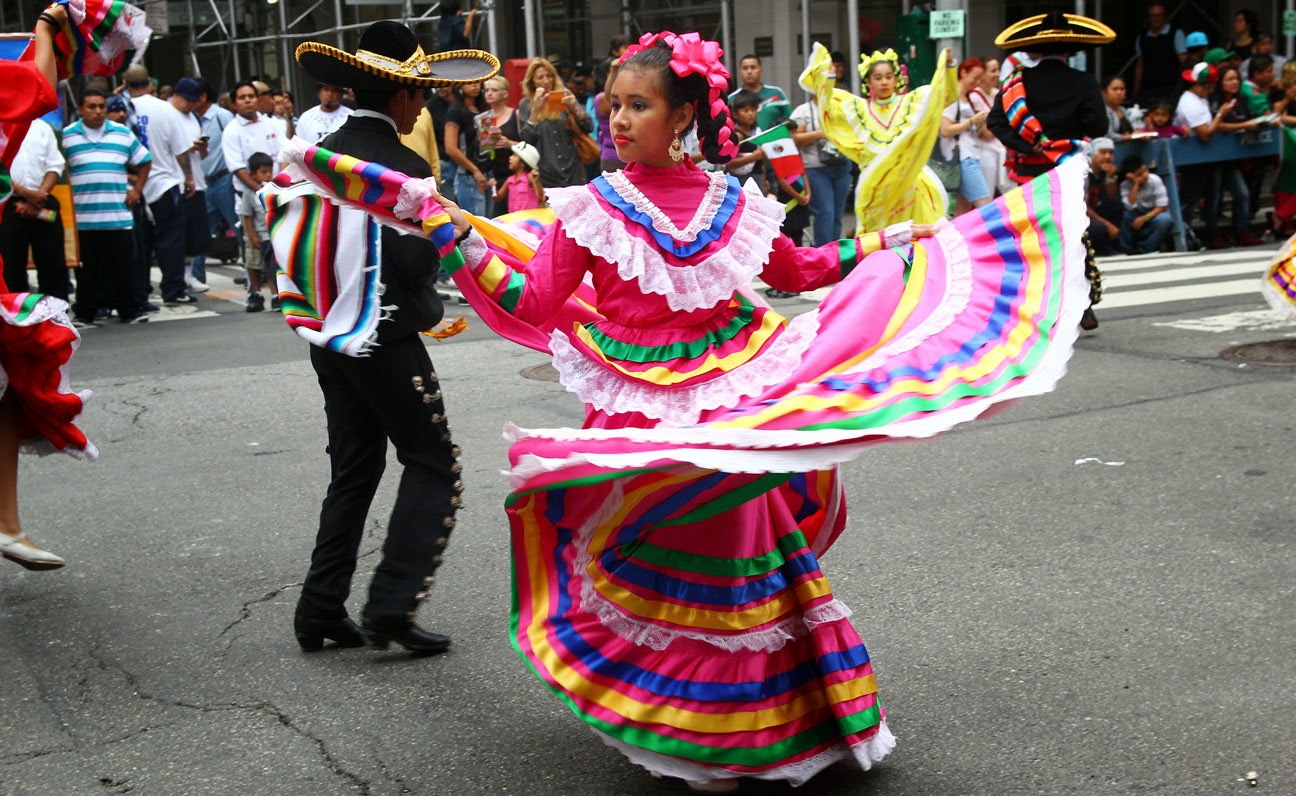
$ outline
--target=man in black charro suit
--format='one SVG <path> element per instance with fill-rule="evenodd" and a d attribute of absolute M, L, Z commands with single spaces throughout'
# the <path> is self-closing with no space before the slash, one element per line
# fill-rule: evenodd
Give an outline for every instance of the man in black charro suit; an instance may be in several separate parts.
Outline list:
<path fill-rule="evenodd" d="M 303 650 L 319 649 L 327 638 L 343 646 L 387 647 L 392 640 L 415 653 L 432 654 L 448 649 L 449 637 L 422 629 L 413 621 L 420 602 L 426 598 L 451 533 L 463 488 L 457 447 L 452 444 L 440 386 L 420 333 L 439 323 L 444 312 L 433 283 L 440 259 L 428 238 L 401 234 L 384 227 L 381 234 L 381 301 L 392 313 L 377 325 L 377 344 L 365 356 L 351 356 L 313 345 L 309 351 L 325 401 L 332 477 L 321 508 L 319 531 L 293 625 Z M 366 28 L 354 55 L 312 41 L 298 48 L 298 61 L 318 81 L 354 89 L 358 109 L 343 126 L 319 143 L 322 148 L 386 166 L 417 178 L 432 176 L 428 164 L 399 141 L 398 133 L 409 133 L 423 107 L 425 88 L 483 80 L 497 72 L 498 62 L 488 55 L 436 61 L 423 54 L 413 33 L 397 22 L 383 21 Z M 359 628 L 347 617 L 346 604 L 367 514 L 384 469 L 388 439 L 393 443 L 404 468 L 387 530 L 382 558 L 374 574 Z"/>
<path fill-rule="evenodd" d="M 1068 66 L 1066 55 L 1113 41 L 1116 33 L 1100 22 L 1081 15 L 1051 12 L 1033 16 L 1015 23 L 996 36 L 996 45 L 1035 64 L 1025 70 L 1021 77 L 1025 105 L 1039 124 L 1041 139 L 1028 141 L 1030 133 L 1014 124 L 1008 117 L 1009 106 L 1014 100 L 1009 91 L 1001 91 L 987 119 L 987 127 L 1009 150 L 1009 174 L 1019 185 L 1047 172 L 1067 156 L 1083 156 L 1080 149 L 1053 149 L 1050 143 L 1086 140 L 1104 135 L 1108 127 L 1105 105 L 1096 78 Z M 1091 306 L 1085 309 L 1080 323 L 1081 329 L 1094 330 L 1099 323 L 1091 307 L 1102 299 L 1101 274 L 1091 247 L 1086 262 L 1086 275 L 1090 282 Z"/>

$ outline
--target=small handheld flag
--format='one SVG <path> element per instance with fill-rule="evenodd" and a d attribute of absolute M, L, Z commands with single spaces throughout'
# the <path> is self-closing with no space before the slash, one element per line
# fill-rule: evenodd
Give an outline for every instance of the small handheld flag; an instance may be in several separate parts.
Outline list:
<path fill-rule="evenodd" d="M 805 168 L 799 151 L 787 126 L 782 123 L 747 140 L 760 147 L 764 151 L 776 174 L 790 186 L 797 186 L 805 180 Z"/>

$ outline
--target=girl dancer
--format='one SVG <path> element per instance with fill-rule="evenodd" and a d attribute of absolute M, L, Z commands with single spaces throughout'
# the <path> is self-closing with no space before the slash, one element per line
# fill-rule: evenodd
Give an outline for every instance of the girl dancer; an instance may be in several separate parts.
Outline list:
<path fill-rule="evenodd" d="M 587 405 L 583 429 L 510 429 L 513 493 L 507 503 L 513 538 L 515 647 L 540 680 L 607 743 L 654 774 L 683 778 L 696 790 L 732 790 L 741 776 L 801 783 L 837 760 L 850 757 L 867 770 L 893 748 L 868 653 L 818 563 L 845 525 L 844 498 L 835 465 L 886 439 L 931 436 L 1006 400 L 1050 390 L 1064 368 L 1084 303 L 1084 207 L 1060 203 L 1083 185 L 1083 165 L 1061 169 L 958 221 L 934 226 L 905 223 L 817 248 L 798 248 L 778 233 L 783 207 L 721 172 L 703 172 L 684 154 L 680 139 L 696 125 L 705 157 L 723 164 L 737 152 L 723 95 L 728 82 L 719 47 L 694 33 L 645 35 L 629 52 L 612 87 L 610 126 L 622 169 L 582 186 L 547 191 L 556 222 L 534 252 L 441 199 L 426 184 L 313 148 L 290 155 L 295 167 L 336 203 L 363 196 L 391 219 L 417 218 L 441 251 L 441 261 L 487 324 L 511 339 L 551 354 L 562 383 Z M 766 306 L 749 286 L 756 275 L 775 288 L 794 292 L 839 283 L 815 310 L 789 321 Z M 283 218 L 284 246 L 290 247 L 301 189 L 290 185 L 266 204 Z"/>

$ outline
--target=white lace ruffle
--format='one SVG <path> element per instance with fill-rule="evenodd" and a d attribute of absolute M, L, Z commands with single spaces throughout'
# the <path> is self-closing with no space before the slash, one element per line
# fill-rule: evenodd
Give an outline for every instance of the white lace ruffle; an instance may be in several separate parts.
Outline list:
<path fill-rule="evenodd" d="M 98 58 L 106 63 L 110 62 L 120 54 L 128 50 L 134 50 L 132 64 L 140 63 L 154 31 L 146 25 L 146 16 L 145 11 L 128 3 L 124 5 L 118 18 L 109 32 L 102 37 L 97 52 Z M 86 19 L 85 0 L 69 0 L 67 12 L 73 25 L 79 27 L 83 25 Z"/>
<path fill-rule="evenodd" d="M 799 787 L 825 768 L 851 756 L 866 772 L 889 756 L 897 742 L 884 720 L 870 739 L 853 747 L 840 743 L 811 758 L 751 775 L 745 775 L 662 754 L 628 744 L 591 727 L 604 743 L 622 753 L 633 763 L 655 774 L 699 783 L 725 779 L 752 778 L 773 781 L 786 781 L 794 787 Z"/>
<path fill-rule="evenodd" d="M 413 220 L 417 219 L 417 213 L 422 207 L 424 201 L 432 196 L 437 190 L 437 184 L 434 176 L 418 179 L 411 179 L 401 185 L 396 204 L 392 207 L 393 212 L 397 217 Z"/>
<path fill-rule="evenodd" d="M 485 239 L 473 229 L 458 245 L 466 264 L 470 269 L 479 265 L 490 254 Z"/>
<path fill-rule="evenodd" d="M 575 532 L 573 543 L 575 553 L 572 570 L 581 583 L 581 608 L 597 616 L 603 625 L 626 641 L 661 651 L 680 638 L 704 642 L 731 653 L 746 652 L 772 652 L 782 648 L 789 640 L 806 636 L 814 629 L 824 624 L 850 619 L 852 610 L 837 598 L 761 630 L 738 634 L 716 634 L 667 628 L 629 615 L 599 593 L 589 573 L 594 564 L 588 543 L 600 527 L 609 522 L 622 509 L 624 498 L 620 481 L 614 483 L 611 493 L 597 512 L 590 516 Z"/>
<path fill-rule="evenodd" d="M 696 423 L 703 412 L 734 404 L 788 378 L 796 369 L 819 331 L 818 312 L 814 310 L 795 317 L 766 351 L 732 371 L 695 386 L 676 388 L 664 388 L 643 383 L 606 369 L 572 344 L 564 331 L 552 331 L 550 346 L 560 383 L 587 404 L 610 414 L 637 412 L 672 425 L 686 425 Z"/>
<path fill-rule="evenodd" d="M 745 203 L 728 244 L 710 257 L 687 266 L 676 266 L 668 263 L 654 244 L 633 235 L 625 228 L 626 222 L 608 214 L 588 186 L 548 190 L 547 197 L 551 207 L 569 237 L 594 255 L 616 266 L 619 276 L 625 280 L 636 280 L 643 292 L 665 296 L 671 310 L 693 310 L 712 307 L 752 281 L 767 263 L 784 216 L 783 206 L 766 198 L 749 183 L 743 190 Z"/>

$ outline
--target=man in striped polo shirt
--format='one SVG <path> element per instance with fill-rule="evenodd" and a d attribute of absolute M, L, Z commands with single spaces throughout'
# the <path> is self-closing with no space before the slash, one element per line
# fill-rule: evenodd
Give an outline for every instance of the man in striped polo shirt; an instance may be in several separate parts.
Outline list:
<path fill-rule="evenodd" d="M 112 304 L 123 323 L 146 322 L 149 316 L 139 308 L 134 296 L 135 250 L 133 236 L 133 217 L 129 208 L 139 202 L 151 167 L 151 156 L 129 128 L 106 119 L 106 95 L 98 89 L 85 89 L 79 107 L 81 119 L 63 129 L 63 146 L 68 164 L 78 231 L 81 266 L 73 311 L 74 324 L 80 328 L 92 325 L 100 302 L 101 289 L 107 285 Z M 128 183 L 128 168 L 135 170 L 137 179 L 133 186 Z"/>

